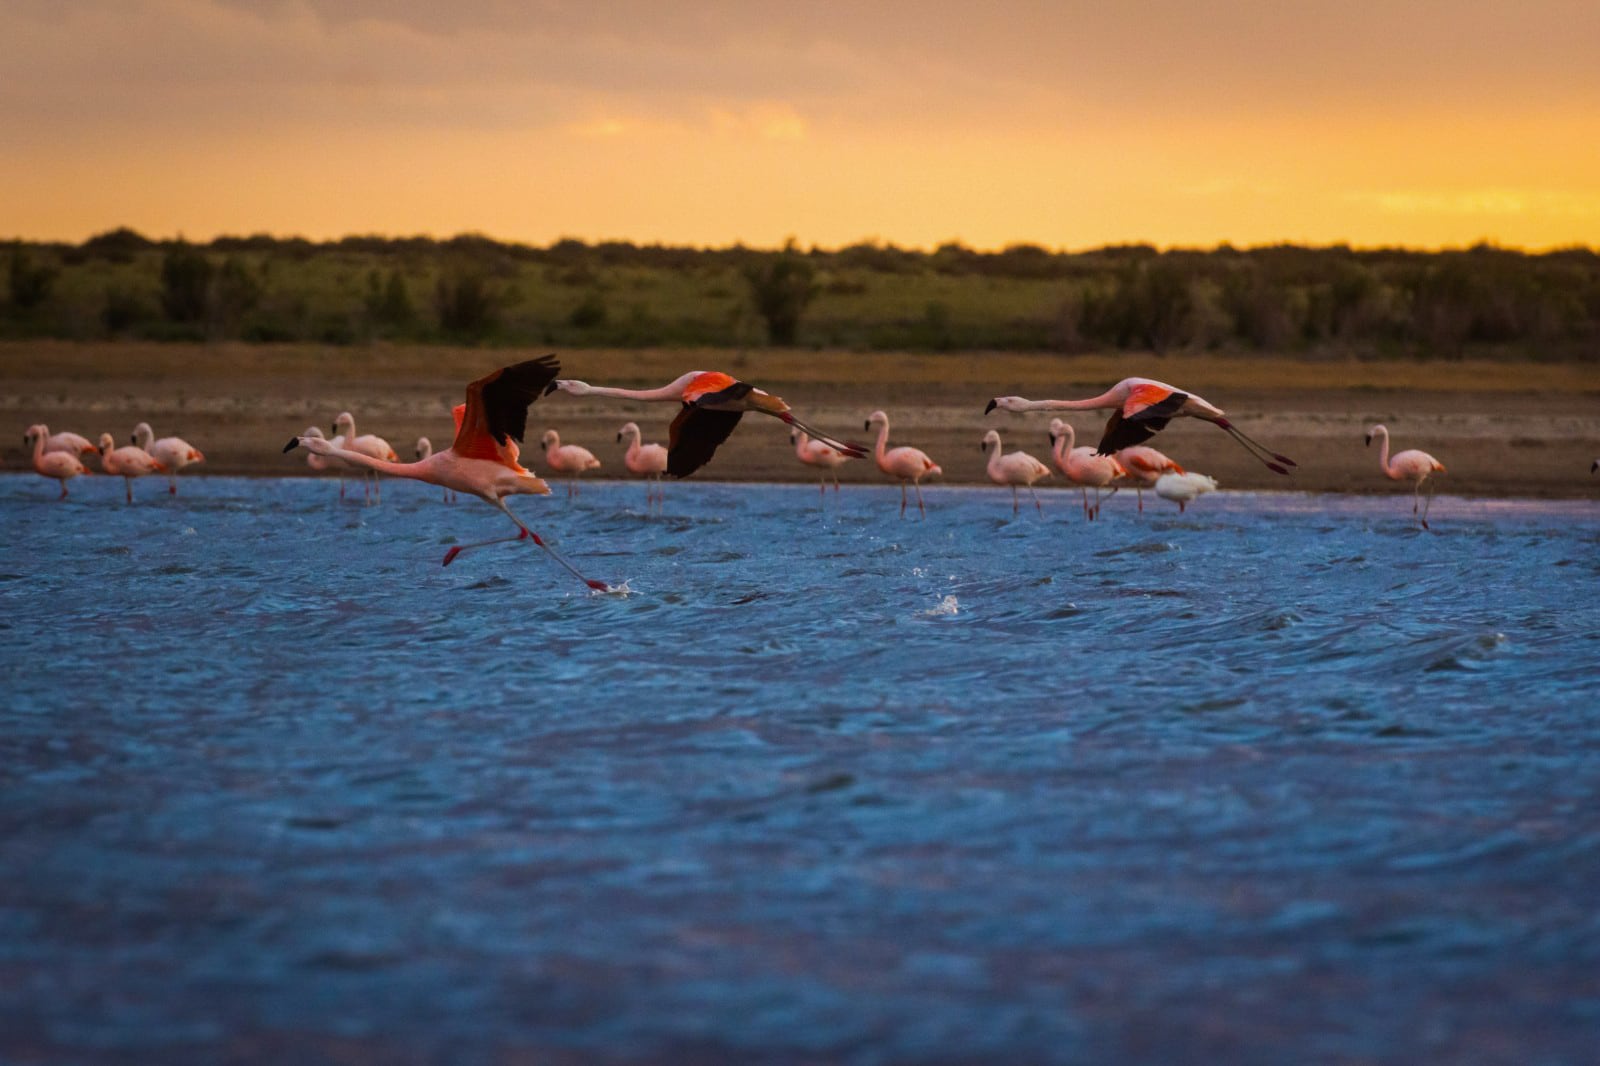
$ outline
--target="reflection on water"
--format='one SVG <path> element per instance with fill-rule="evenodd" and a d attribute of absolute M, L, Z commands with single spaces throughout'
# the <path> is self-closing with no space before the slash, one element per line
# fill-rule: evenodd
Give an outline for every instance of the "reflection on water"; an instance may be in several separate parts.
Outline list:
<path fill-rule="evenodd" d="M 447 545 L 501 534 L 504 520 L 473 500 L 445 507 L 430 488 L 392 483 L 380 508 L 337 503 L 330 484 L 194 477 L 179 499 L 84 483 L 61 505 L 42 478 L 0 478 L 7 546 L 0 558 L 0 859 L 0 1057 L 174 1061 L 320 1056 L 398 1062 L 586 1058 L 909 1060 L 1310 1060 L 1577 1061 L 1591 1056 L 1600 1022 L 1600 719 L 1594 710 L 1600 649 L 1600 509 L 1588 503 L 1439 500 L 1432 535 L 1416 531 L 1404 500 L 1215 494 L 1180 516 L 1157 504 L 1139 521 L 1120 498 L 1087 525 L 1071 495 L 1044 494 L 1048 516 L 1012 518 L 1006 493 L 933 488 L 928 522 L 898 521 L 895 490 L 848 490 L 819 511 L 814 488 L 671 485 L 664 518 L 646 515 L 642 486 L 594 485 L 578 500 L 518 500 L 521 513 L 595 578 L 632 583 L 632 596 L 595 597 L 529 545 L 504 544 L 438 567 Z"/>

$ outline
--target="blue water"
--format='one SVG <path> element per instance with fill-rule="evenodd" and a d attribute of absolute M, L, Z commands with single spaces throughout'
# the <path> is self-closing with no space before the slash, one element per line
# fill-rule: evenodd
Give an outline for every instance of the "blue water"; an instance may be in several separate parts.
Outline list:
<path fill-rule="evenodd" d="M 1593 1062 L 1600 1021 L 1600 505 L 1439 499 L 1430 534 L 1411 526 L 1408 499 L 1215 494 L 1188 511 L 1119 496 L 1089 525 L 1070 496 L 1045 492 L 1047 515 L 1011 518 L 1008 493 L 933 488 L 928 521 L 898 520 L 895 489 L 849 489 L 819 510 L 814 487 L 670 485 L 665 516 L 648 517 L 639 485 L 592 485 L 579 500 L 516 500 L 519 511 L 593 577 L 631 583 L 632 596 L 593 596 L 528 543 L 490 547 L 440 569 L 445 546 L 510 528 L 477 500 L 445 506 L 432 488 L 389 482 L 382 506 L 338 505 L 329 482 L 186 477 L 177 501 L 145 482 L 128 508 L 117 485 L 79 482 L 63 504 L 41 478 L 0 477 L 0 868 L 0 1060 L 202 1062 L 934 1061 Z"/>

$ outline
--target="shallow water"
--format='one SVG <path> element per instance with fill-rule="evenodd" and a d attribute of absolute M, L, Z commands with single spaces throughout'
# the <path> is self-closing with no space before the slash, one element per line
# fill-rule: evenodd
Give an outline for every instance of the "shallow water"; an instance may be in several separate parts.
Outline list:
<path fill-rule="evenodd" d="M 591 576 L 630 582 L 629 597 L 593 596 L 528 543 L 497 545 L 438 566 L 447 544 L 502 535 L 505 520 L 472 499 L 446 507 L 428 487 L 387 482 L 382 506 L 338 505 L 329 482 L 187 477 L 176 501 L 147 481 L 127 508 L 118 485 L 78 482 L 63 505 L 41 478 L 1 477 L 0 652 L 0 1059 L 207 1061 L 262 1057 L 474 1062 L 585 1059 L 908 1061 L 1590 1061 L 1600 1034 L 1600 508 L 1593 503 L 1438 500 L 1431 534 L 1411 526 L 1408 499 L 1215 494 L 1179 518 L 1170 504 L 1118 497 L 1089 525 L 1064 493 L 1013 521 L 1003 492 L 933 488 L 927 522 L 897 519 L 897 491 L 850 489 L 819 510 L 815 488 L 673 484 L 663 517 L 648 517 L 639 485 L 592 485 L 579 500 L 517 500 L 515 507 Z"/>

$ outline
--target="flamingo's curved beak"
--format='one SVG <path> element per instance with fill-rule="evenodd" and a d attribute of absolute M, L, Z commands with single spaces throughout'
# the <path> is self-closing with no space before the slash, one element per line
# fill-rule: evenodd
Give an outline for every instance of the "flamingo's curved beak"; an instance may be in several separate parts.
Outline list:
<path fill-rule="evenodd" d="M 870 420 L 864 422 L 863 431 L 870 430 L 871 424 Z"/>
<path fill-rule="evenodd" d="M 137 435 L 130 435 L 130 444 L 137 444 Z"/>
<path fill-rule="evenodd" d="M 622 434 L 619 432 L 616 436 L 616 441 L 621 443 L 622 438 Z"/>
<path fill-rule="evenodd" d="M 984 414 L 986 415 L 996 409 L 997 403 L 995 399 L 991 399 L 985 409 Z"/>
<path fill-rule="evenodd" d="M 1055 444 L 1058 438 L 1056 434 L 1052 433 L 1047 434 L 1049 442 L 1052 446 Z"/>
<path fill-rule="evenodd" d="M 286 454 L 297 447 L 299 442 L 297 437 L 292 437 L 282 450 L 282 453 Z"/>
<path fill-rule="evenodd" d="M 1365 438 L 1365 443 L 1369 447 L 1373 439 L 1372 434 L 1368 433 Z"/>

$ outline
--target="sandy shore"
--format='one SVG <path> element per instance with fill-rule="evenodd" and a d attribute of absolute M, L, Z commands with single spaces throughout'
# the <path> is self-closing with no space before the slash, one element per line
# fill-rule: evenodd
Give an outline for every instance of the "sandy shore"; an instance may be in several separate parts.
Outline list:
<path fill-rule="evenodd" d="M 1301 463 L 1293 478 L 1277 477 L 1254 462 L 1228 436 L 1205 424 L 1181 419 L 1153 442 L 1185 467 L 1211 474 L 1226 488 L 1356 492 L 1405 491 L 1380 475 L 1375 450 L 1363 447 L 1364 431 L 1375 421 L 1389 425 L 1397 449 L 1419 447 L 1436 455 L 1450 470 L 1440 490 L 1462 495 L 1589 496 L 1600 491 L 1588 469 L 1600 453 L 1600 369 L 1576 364 L 1341 362 L 1201 356 L 1080 356 L 976 352 L 931 355 L 797 351 L 578 350 L 559 352 L 565 376 L 631 387 L 657 387 L 687 369 L 721 369 L 782 395 L 807 421 L 860 440 L 866 415 L 883 408 L 892 416 L 892 442 L 920 446 L 942 464 L 950 484 L 985 480 L 979 440 L 986 428 L 999 428 L 1006 444 L 1047 459 L 1046 415 L 983 415 L 986 400 L 997 394 L 1068 398 L 1093 395 L 1121 377 L 1139 373 L 1191 388 L 1222 408 L 1248 433 Z M 21 434 L 34 421 L 96 437 L 107 430 L 124 443 L 137 421 L 149 421 L 159 435 L 180 434 L 207 453 L 207 463 L 193 472 L 284 476 L 306 472 L 302 456 L 280 454 L 284 441 L 310 424 L 329 429 L 338 411 L 353 411 L 360 432 L 384 435 L 405 459 L 420 434 L 442 446 L 452 435 L 449 410 L 470 378 L 542 351 L 369 347 L 19 343 L 0 344 L 0 408 L 13 429 L 1 458 L 6 469 L 26 469 Z M 536 436 L 549 426 L 597 453 L 610 476 L 624 475 L 615 431 L 624 421 L 639 421 L 646 438 L 664 441 L 674 407 L 550 396 L 530 410 L 525 463 L 542 472 Z M 784 426 L 752 414 L 698 477 L 726 480 L 805 481 L 813 474 L 794 460 Z M 1082 444 L 1097 441 L 1103 417 L 1087 413 L 1071 417 Z M 879 473 L 869 461 L 846 464 L 841 481 L 878 481 Z"/>

